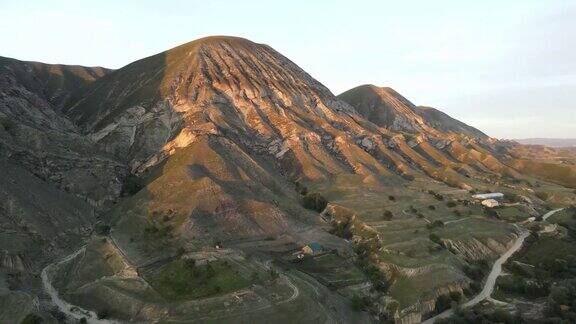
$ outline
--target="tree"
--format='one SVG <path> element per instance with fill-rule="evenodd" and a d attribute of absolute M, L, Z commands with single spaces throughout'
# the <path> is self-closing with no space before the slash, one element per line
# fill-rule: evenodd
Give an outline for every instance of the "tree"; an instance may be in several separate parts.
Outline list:
<path fill-rule="evenodd" d="M 273 280 L 277 279 L 279 276 L 279 274 L 275 269 L 271 268 L 270 267 L 269 272 L 270 278 Z"/>
<path fill-rule="evenodd" d="M 303 201 L 303 206 L 308 209 L 313 210 L 317 212 L 322 212 L 326 207 L 328 203 L 328 201 L 319 193 L 313 192 L 315 193 L 308 193 L 304 196 Z"/>
<path fill-rule="evenodd" d="M 137 176 L 133 174 L 129 174 L 124 180 L 121 196 L 131 196 L 135 194 L 141 190 L 144 186 L 144 182 Z"/>
<path fill-rule="evenodd" d="M 109 235 L 111 228 L 109 225 L 105 224 L 97 224 L 95 227 L 95 232 L 99 235 Z"/>
<path fill-rule="evenodd" d="M 448 309 L 451 307 L 452 299 L 447 295 L 441 295 L 436 299 L 435 309 L 437 313 L 440 313 L 447 309 Z"/>
<path fill-rule="evenodd" d="M 351 308 L 355 311 L 359 311 L 363 310 L 366 305 L 365 304 L 363 298 L 357 295 L 353 295 L 351 299 Z"/>
<path fill-rule="evenodd" d="M 192 269 L 195 268 L 196 264 L 196 260 L 191 258 L 189 258 L 184 260 L 185 265 L 188 269 Z"/>
<path fill-rule="evenodd" d="M 449 295 L 451 299 L 457 303 L 460 303 L 462 299 L 462 294 L 460 292 L 456 291 L 451 291 Z"/>
<path fill-rule="evenodd" d="M 206 271 L 208 278 L 210 278 L 214 276 L 215 274 L 215 270 L 211 264 L 209 263 L 207 263 L 206 267 Z"/>
<path fill-rule="evenodd" d="M 384 221 L 389 221 L 393 219 L 393 214 L 389 210 L 385 210 L 382 217 Z"/>
<path fill-rule="evenodd" d="M 99 311 L 98 311 L 97 315 L 98 319 L 105 319 L 109 317 L 109 313 L 108 310 L 104 309 Z"/>
<path fill-rule="evenodd" d="M 429 236 L 429 239 L 433 242 L 439 244 L 443 243 L 442 242 L 441 238 L 436 234 L 435 233 L 431 233 Z"/>
<path fill-rule="evenodd" d="M 444 222 L 440 220 L 436 220 L 431 223 L 427 224 L 427 228 L 432 229 L 442 227 L 444 226 Z"/>

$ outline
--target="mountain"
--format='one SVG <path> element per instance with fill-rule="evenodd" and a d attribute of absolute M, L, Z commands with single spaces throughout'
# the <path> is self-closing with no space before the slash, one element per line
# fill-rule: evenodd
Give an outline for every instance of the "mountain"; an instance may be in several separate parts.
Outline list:
<path fill-rule="evenodd" d="M 576 139 L 565 139 L 545 138 L 529 138 L 525 139 L 516 139 L 515 141 L 521 144 L 528 145 L 541 145 L 550 147 L 561 148 L 576 147 Z"/>
<path fill-rule="evenodd" d="M 571 161 L 561 165 L 551 160 L 561 154 L 551 149 L 536 169 L 528 149 L 516 143 L 493 139 L 433 108 L 416 106 L 392 89 L 364 85 L 337 96 L 287 58 L 268 46 L 237 37 L 216 36 L 200 39 L 135 62 L 117 70 L 47 65 L 5 59 L 0 71 L 0 158 L 2 176 L 11 180 L 0 183 L 0 240 L 14 244 L 2 246 L 0 283 L 0 322 L 18 322 L 31 312 L 54 322 L 65 315 L 48 311 L 52 300 L 40 289 L 50 284 L 69 305 L 58 310 L 78 319 L 97 315 L 124 321 L 237 322 L 373 322 L 378 317 L 413 323 L 436 312 L 435 304 L 442 295 L 472 290 L 478 280 L 466 270 L 481 260 L 494 261 L 518 235 L 515 225 L 486 213 L 470 196 L 471 191 L 502 191 L 527 198 L 526 212 L 536 214 L 551 202 L 563 204 L 574 200 Z M 297 257 L 299 249 L 306 247 L 318 256 Z M 350 302 L 363 301 L 359 311 L 350 311 Z M 40 311 L 32 311 L 36 296 L 42 297 Z M 544 188 L 556 193 L 551 197 L 536 195 Z M 28 305 L 17 311 L 9 305 Z"/>
<path fill-rule="evenodd" d="M 470 137 L 477 138 L 487 139 L 489 137 L 481 131 L 464 123 L 459 121 L 440 111 L 432 107 L 418 106 L 416 109 L 416 113 L 424 118 L 429 125 L 440 131 L 449 133 L 462 134 Z"/>
<path fill-rule="evenodd" d="M 416 106 L 393 89 L 386 87 L 377 87 L 373 85 L 364 85 L 351 89 L 339 95 L 338 98 L 350 104 L 365 118 L 379 126 L 395 131 L 400 131 L 412 133 L 420 133 L 439 134 L 436 132 L 451 133 L 465 135 L 475 138 L 487 139 L 488 136 L 476 129 L 450 117 L 446 114 L 434 108 L 421 106 Z"/>
<path fill-rule="evenodd" d="M 391 88 L 383 87 L 377 87 L 373 85 L 364 85 L 351 89 L 339 95 L 339 99 L 343 100 L 353 106 L 362 116 L 380 127 L 384 127 L 393 131 L 402 131 L 411 133 L 426 132 L 435 132 L 435 130 L 427 125 L 425 120 L 416 112 L 417 109 L 415 105 Z"/>

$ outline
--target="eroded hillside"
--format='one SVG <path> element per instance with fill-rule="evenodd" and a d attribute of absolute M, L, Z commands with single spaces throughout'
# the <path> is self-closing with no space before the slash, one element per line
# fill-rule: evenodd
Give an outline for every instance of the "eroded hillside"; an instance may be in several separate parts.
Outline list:
<path fill-rule="evenodd" d="M 413 323 L 436 312 L 437 297 L 453 293 L 473 295 L 481 278 L 482 265 L 498 258 L 517 237 L 516 219 L 538 214 L 551 198 L 563 203 L 573 202 L 572 182 L 548 182 L 553 176 L 536 172 L 519 158 L 520 145 L 499 141 L 432 108 L 418 107 L 390 88 L 360 86 L 337 97 L 290 60 L 268 46 L 233 37 L 210 37 L 188 43 L 113 71 L 74 68 L 56 83 L 51 75 L 37 87 L 30 86 L 25 79 L 37 74 L 41 81 L 51 69 L 15 73 L 8 63 L 2 71 L 0 143 L 2 162 L 27 174 L 15 184 L 22 185 L 25 176 L 43 184 L 35 187 L 41 197 L 63 196 L 57 199 L 76 208 L 78 226 L 69 220 L 59 226 L 87 240 L 87 245 L 65 262 L 52 264 L 48 278 L 67 302 L 112 318 L 127 321 L 202 321 L 365 322 L 384 318 Z M 511 207 L 500 214 L 487 212 L 469 196 L 472 192 L 505 191 Z M 15 226 L 13 204 L 0 211 L 5 218 L 3 235 L 23 235 L 22 225 Z M 292 254 L 310 243 L 317 243 L 324 251 L 296 263 Z M 5 192 L 21 204 L 28 204 L 33 193 L 19 193 L 14 187 L 2 184 Z M 33 299 L 39 293 L 22 285 L 3 289 L 13 296 L 21 292 Z M 43 208 L 18 213 L 36 223 Z M 543 197 L 538 188 L 555 191 L 556 197 Z M 80 249 L 82 245 L 74 240 L 61 249 Z M 5 272 L 38 273 L 38 267 Z M 20 249 L 9 247 L 7 255 L 19 255 Z M 54 213 L 52 224 L 58 224 L 61 213 Z M 349 312 L 349 302 L 353 300 L 357 311 Z M 95 233 L 87 234 L 101 218 Z M 33 248 L 24 255 L 41 253 Z"/>

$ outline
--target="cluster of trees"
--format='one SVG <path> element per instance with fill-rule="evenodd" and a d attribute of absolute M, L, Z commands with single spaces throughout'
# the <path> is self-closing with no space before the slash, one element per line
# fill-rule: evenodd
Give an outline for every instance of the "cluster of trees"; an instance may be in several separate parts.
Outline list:
<path fill-rule="evenodd" d="M 504 200 L 505 200 L 511 203 L 514 203 L 522 201 L 521 197 L 517 194 L 512 192 L 505 192 L 504 195 Z"/>
<path fill-rule="evenodd" d="M 550 292 L 550 288 L 548 282 L 539 280 L 534 280 L 523 278 L 516 276 L 503 276 L 498 278 L 497 285 L 498 288 L 506 292 L 519 294 L 523 296 L 528 296 L 532 298 L 536 298 L 543 297 L 547 296 Z"/>
<path fill-rule="evenodd" d="M 446 295 L 440 295 L 436 300 L 435 307 L 435 311 L 436 313 L 440 313 L 450 308 L 456 308 L 457 305 L 462 301 L 463 297 L 461 293 L 457 291 L 453 291 Z"/>
<path fill-rule="evenodd" d="M 429 239 L 433 242 L 440 245 L 442 244 L 442 240 L 441 239 L 437 234 L 433 233 L 432 232 L 429 236 Z"/>
<path fill-rule="evenodd" d="M 350 239 L 353 237 L 352 226 L 349 220 L 348 219 L 346 220 L 337 222 L 333 222 L 332 227 L 329 232 L 334 235 L 338 236 L 345 239 Z"/>
<path fill-rule="evenodd" d="M 560 282 L 552 287 L 549 296 L 548 296 L 546 312 L 550 321 L 556 319 L 560 322 L 576 323 L 576 279 L 568 279 Z"/>
<path fill-rule="evenodd" d="M 128 174 L 128 175 L 124 180 L 121 196 L 131 196 L 135 194 L 144 188 L 144 181 L 139 177 L 133 174 Z"/>
<path fill-rule="evenodd" d="M 481 259 L 483 260 L 468 260 L 468 263 L 464 265 L 463 270 L 467 276 L 475 281 L 479 281 L 483 279 L 485 275 L 489 272 L 490 266 L 487 260 Z"/>
<path fill-rule="evenodd" d="M 308 193 L 303 196 L 303 206 L 308 209 L 313 210 L 320 213 L 321 212 L 325 209 L 328 203 L 327 199 L 323 197 L 320 193 L 314 192 L 310 193 Z"/>
<path fill-rule="evenodd" d="M 457 309 L 454 314 L 454 315 L 449 318 L 443 319 L 439 319 L 434 322 L 437 324 L 466 324 L 471 323 L 494 324 L 512 324 L 523 323 L 520 313 L 514 315 L 502 309 L 498 309 L 491 311 L 486 311 L 482 309 L 480 305 L 476 307 L 463 309 Z"/>
<path fill-rule="evenodd" d="M 484 214 L 488 217 L 499 219 L 500 219 L 500 216 L 498 212 L 492 208 L 486 208 L 486 206 L 483 210 Z"/>
<path fill-rule="evenodd" d="M 371 282 L 374 290 L 381 292 L 387 292 L 389 288 L 389 283 L 384 273 L 372 262 L 371 258 L 374 253 L 379 249 L 380 245 L 375 239 L 370 242 L 361 242 L 355 245 L 355 251 L 358 256 L 356 263 L 358 267 L 367 277 Z"/>
<path fill-rule="evenodd" d="M 310 192 L 307 187 L 303 185 L 299 182 L 295 182 L 295 189 L 302 197 L 302 205 L 307 209 L 313 210 L 320 213 L 325 209 L 328 203 L 328 200 L 318 192 Z"/>

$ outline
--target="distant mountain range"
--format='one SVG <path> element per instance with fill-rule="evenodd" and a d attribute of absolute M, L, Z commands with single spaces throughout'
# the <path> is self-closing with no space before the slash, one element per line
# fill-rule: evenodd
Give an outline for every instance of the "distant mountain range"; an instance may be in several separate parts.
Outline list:
<path fill-rule="evenodd" d="M 544 145 L 544 146 L 560 148 L 565 147 L 576 147 L 576 138 L 569 139 L 549 138 L 529 138 L 525 139 L 515 139 L 516 142 L 527 145 Z"/>

